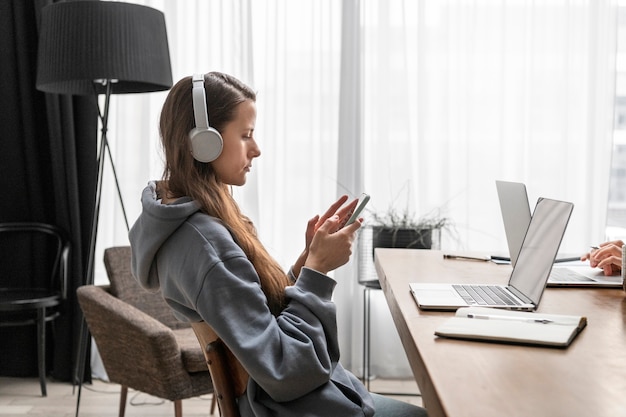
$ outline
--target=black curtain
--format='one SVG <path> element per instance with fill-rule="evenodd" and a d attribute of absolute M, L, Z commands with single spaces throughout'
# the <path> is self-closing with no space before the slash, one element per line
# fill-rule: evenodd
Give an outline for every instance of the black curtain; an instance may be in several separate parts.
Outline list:
<path fill-rule="evenodd" d="M 3 196 L 0 206 L 0 221 L 38 221 L 55 224 L 66 230 L 72 239 L 71 272 L 67 303 L 62 316 L 55 321 L 55 333 L 49 333 L 47 346 L 49 375 L 60 381 L 72 380 L 82 318 L 74 292 L 85 280 L 97 174 L 97 105 L 95 97 L 65 96 L 42 93 L 36 89 L 38 31 L 41 9 L 53 0 L 0 0 L 0 186 Z M 4 332 L 0 338 L 0 374 L 7 376 L 37 376 L 36 332 L 33 327 L 16 327 Z M 11 279 L 0 270 L 0 287 L 7 286 L 2 280 Z M 85 374 L 90 374 L 88 365 Z"/>

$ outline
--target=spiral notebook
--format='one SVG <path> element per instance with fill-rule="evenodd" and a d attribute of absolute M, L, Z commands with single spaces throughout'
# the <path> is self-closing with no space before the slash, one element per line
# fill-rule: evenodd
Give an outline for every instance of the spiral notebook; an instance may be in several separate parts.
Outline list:
<path fill-rule="evenodd" d="M 454 317 L 449 319 L 435 330 L 435 335 L 440 337 L 480 341 L 558 347 L 567 347 L 587 325 L 587 319 L 583 316 L 564 315 L 524 312 L 506 311 L 488 308 L 476 307 L 464 307 L 458 309 Z"/>

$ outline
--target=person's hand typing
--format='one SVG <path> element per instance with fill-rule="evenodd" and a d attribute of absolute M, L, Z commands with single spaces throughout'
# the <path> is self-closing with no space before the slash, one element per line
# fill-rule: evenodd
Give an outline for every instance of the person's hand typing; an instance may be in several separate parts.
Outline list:
<path fill-rule="evenodd" d="M 622 247 L 624 244 L 620 239 L 615 241 L 611 241 L 600 244 L 598 248 L 593 250 L 588 253 L 581 256 L 581 261 L 589 260 L 590 267 L 595 267 L 603 269 L 604 274 L 608 276 L 617 274 L 621 272 L 622 264 Z"/>

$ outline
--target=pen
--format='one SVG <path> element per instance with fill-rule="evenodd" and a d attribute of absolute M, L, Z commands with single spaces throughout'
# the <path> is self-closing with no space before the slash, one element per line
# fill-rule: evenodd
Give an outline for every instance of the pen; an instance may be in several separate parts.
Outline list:
<path fill-rule="evenodd" d="M 563 263 L 567 262 L 580 261 L 580 257 L 571 257 L 567 258 L 560 258 L 555 260 L 555 263 Z"/>
<path fill-rule="evenodd" d="M 567 262 L 580 261 L 581 258 L 579 257 L 570 257 L 568 258 L 559 258 L 555 259 L 555 263 L 562 263 Z M 590 246 L 591 250 L 596 250 L 600 249 L 598 246 L 592 245 Z"/>
<path fill-rule="evenodd" d="M 483 257 L 477 257 L 460 255 L 446 254 L 444 254 L 443 257 L 445 259 L 457 259 L 466 260 L 485 261 L 489 261 L 490 259 L 491 258 Z"/>
<path fill-rule="evenodd" d="M 484 319 L 497 319 L 517 321 L 522 322 L 535 323 L 539 323 L 546 324 L 553 323 L 553 320 L 548 319 L 544 318 L 539 318 L 535 319 L 533 318 L 525 319 L 503 315 L 495 316 L 497 315 L 480 315 L 469 313 L 471 314 L 467 314 L 467 318 Z"/>

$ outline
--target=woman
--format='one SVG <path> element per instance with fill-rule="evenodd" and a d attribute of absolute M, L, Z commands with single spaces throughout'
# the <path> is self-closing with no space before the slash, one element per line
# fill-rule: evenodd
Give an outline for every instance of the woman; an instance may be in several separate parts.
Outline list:
<path fill-rule="evenodd" d="M 284 272 L 259 241 L 250 220 L 242 214 L 230 192 L 230 186 L 243 186 L 253 161 L 261 153 L 254 137 L 256 113 L 254 92 L 235 78 L 221 73 L 210 73 L 192 82 L 190 77 L 182 79 L 171 90 L 163 106 L 160 123 L 161 139 L 165 154 L 165 167 L 162 180 L 148 184 L 142 195 L 143 211 L 130 232 L 133 274 L 146 289 L 159 290 L 180 319 L 193 322 L 203 320 L 211 326 L 239 360 L 250 376 L 246 393 L 238 400 L 241 416 L 426 416 L 423 409 L 367 392 L 359 380 L 340 365 L 335 306 L 331 299 L 336 282 L 325 274 L 349 261 L 352 243 L 362 219 L 343 227 L 357 201 L 346 204 L 347 196 L 340 197 L 322 216 L 316 216 L 308 222 L 305 235 L 305 248 L 288 273 Z"/>

